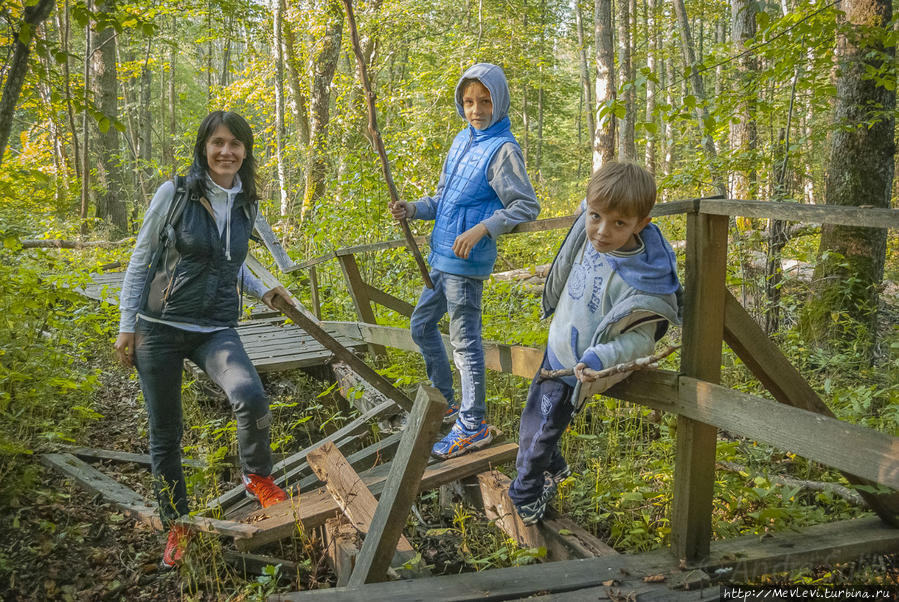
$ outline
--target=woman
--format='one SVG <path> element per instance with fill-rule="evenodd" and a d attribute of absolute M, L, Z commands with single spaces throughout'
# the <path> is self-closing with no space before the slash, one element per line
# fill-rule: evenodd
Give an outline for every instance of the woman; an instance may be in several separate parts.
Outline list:
<path fill-rule="evenodd" d="M 161 565 L 168 569 L 178 565 L 192 532 L 173 522 L 188 513 L 187 493 L 181 463 L 182 412 L 181 401 L 181 378 L 184 358 L 190 359 L 225 391 L 237 418 L 237 431 L 244 484 L 248 495 L 257 498 L 264 508 L 288 497 L 271 479 L 272 461 L 269 430 L 271 422 L 268 398 L 235 330 L 241 310 L 241 298 L 244 290 L 259 296 L 271 308 L 277 295 L 289 300 L 288 292 L 281 286 L 267 291 L 244 265 L 257 208 L 252 130 L 244 118 L 233 112 L 214 111 L 207 116 L 198 129 L 191 168 L 182 191 L 169 181 L 159 187 L 148 209 L 127 270 L 120 298 L 120 330 L 114 347 L 121 362 L 137 367 L 149 419 L 149 442 L 155 491 L 163 524 L 170 529 Z M 182 199 L 183 209 L 176 220 L 168 216 L 175 199 Z"/>

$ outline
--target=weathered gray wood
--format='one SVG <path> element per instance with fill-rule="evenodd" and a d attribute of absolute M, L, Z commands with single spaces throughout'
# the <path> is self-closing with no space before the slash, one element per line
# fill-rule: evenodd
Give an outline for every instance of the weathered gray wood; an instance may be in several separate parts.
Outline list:
<path fill-rule="evenodd" d="M 638 403 L 658 410 L 674 412 L 677 398 L 678 373 L 666 370 L 652 369 L 645 369 L 633 373 L 626 379 L 602 392 L 603 396 L 611 397 L 627 402 Z M 585 383 L 586 391 L 591 394 L 595 386 L 593 383 Z"/>
<path fill-rule="evenodd" d="M 357 473 L 367 471 L 377 466 L 381 466 L 391 461 L 394 456 L 402 436 L 402 432 L 396 432 L 365 448 L 347 456 L 347 460 L 350 465 Z M 319 487 L 323 485 L 318 476 L 312 474 L 303 478 L 298 485 L 299 491 L 308 491 Z M 341 449 L 340 441 L 336 443 L 337 448 Z"/>
<path fill-rule="evenodd" d="M 415 306 L 382 290 L 375 287 L 368 283 L 365 283 L 367 294 L 370 300 L 407 317 L 411 317 L 414 310 Z"/>
<path fill-rule="evenodd" d="M 328 492 L 323 489 L 303 492 L 297 500 L 284 502 L 247 515 L 240 519 L 256 526 L 261 530 L 251 538 L 234 541 L 238 549 L 252 549 L 264 544 L 284 538 L 296 532 L 298 522 L 307 531 L 320 525 L 340 510 Z M 427 467 L 418 486 L 418 492 L 438 487 L 442 484 L 481 472 L 514 460 L 517 454 L 517 445 L 508 443 L 474 451 L 468 454 L 437 463 Z M 375 496 L 379 496 L 384 487 L 386 477 L 381 465 L 359 475 Z"/>
<path fill-rule="evenodd" d="M 131 489 L 111 478 L 73 455 L 65 454 L 45 454 L 40 457 L 44 465 L 57 470 L 76 481 L 80 486 L 92 493 L 97 494 L 114 505 L 125 515 L 159 530 L 163 527 L 156 508 Z M 185 517 L 176 521 L 197 531 L 204 531 L 237 538 L 253 537 L 259 530 L 252 525 L 200 517 Z"/>
<path fill-rule="evenodd" d="M 345 426 L 312 445 L 307 447 L 283 460 L 274 464 L 272 473 L 278 486 L 284 486 L 300 474 L 303 470 L 294 470 L 299 466 L 303 465 L 307 454 L 323 442 L 328 441 L 337 441 L 366 430 L 371 420 L 391 410 L 396 406 L 391 402 L 386 402 L 361 415 Z M 244 486 L 240 484 L 226 492 L 211 502 L 206 508 L 213 509 L 220 507 L 225 511 L 244 496 Z"/>
<path fill-rule="evenodd" d="M 85 460 L 108 460 L 118 462 L 131 463 L 135 463 L 148 466 L 152 463 L 149 454 L 141 454 L 85 447 L 73 447 L 71 448 L 66 448 L 66 452 Z M 182 465 L 197 468 L 203 468 L 207 465 L 199 460 L 188 458 L 182 458 Z"/>
<path fill-rule="evenodd" d="M 574 558 L 588 558 L 614 555 L 619 554 L 616 550 L 584 529 L 579 525 L 569 518 L 561 516 L 554 516 L 549 512 L 542 523 L 549 537 L 556 540 L 568 549 L 568 553 Z"/>
<path fill-rule="evenodd" d="M 321 306 L 319 294 L 318 277 L 318 270 L 315 266 L 309 268 L 310 289 L 311 297 L 312 309 L 315 316 L 320 321 L 322 317 L 321 310 Z"/>
<path fill-rule="evenodd" d="M 410 413 L 404 434 L 394 459 L 368 533 L 347 587 L 361 586 L 366 583 L 384 580 L 412 504 L 418 493 L 418 487 L 426 467 L 432 445 L 435 439 L 447 407 L 447 402 L 439 392 L 432 388 L 420 385 L 413 409 Z"/>
<path fill-rule="evenodd" d="M 765 442 L 785 451 L 790 451 L 815 461 L 893 488 L 899 487 L 899 439 L 871 429 L 748 394 L 693 378 L 684 376 L 679 379 L 677 411 L 682 416 L 721 428 L 734 434 Z"/>
<path fill-rule="evenodd" d="M 724 320 L 728 219 L 722 216 L 688 214 L 687 221 L 686 291 L 681 366 L 682 373 L 715 383 L 719 382 Z M 711 521 L 714 481 L 714 464 L 717 439 L 715 428 L 680 415 L 677 422 L 675 471 L 671 528 L 671 548 L 677 558 L 695 559 L 707 556 L 711 535 Z"/>
<path fill-rule="evenodd" d="M 354 255 L 348 254 L 338 256 L 348 289 L 361 322 L 375 324 L 377 323 L 371 305 L 371 301 L 368 294 L 368 285 L 363 279 Z M 383 355 L 387 352 L 382 345 L 369 344 L 373 354 Z"/>
<path fill-rule="evenodd" d="M 725 216 L 741 216 L 755 218 L 768 218 L 807 223 L 815 223 L 882 228 L 899 228 L 899 209 L 868 208 L 825 205 L 809 205 L 781 202 L 746 201 L 725 199 L 703 199 L 700 203 L 700 211 L 705 214 L 711 214 Z"/>
<path fill-rule="evenodd" d="M 781 351 L 767 336 L 734 296 L 728 292 L 726 299 L 725 324 L 725 340 L 750 370 L 779 402 L 834 418 L 833 413 Z M 860 489 L 859 493 L 878 515 L 893 526 L 899 527 L 899 492 L 877 494 Z M 844 473 L 845 478 L 854 485 L 871 486 L 872 482 L 849 473 Z"/>
<path fill-rule="evenodd" d="M 495 525 L 509 537 L 517 542 L 520 547 L 535 548 L 545 547 L 547 554 L 546 560 L 554 561 L 571 559 L 566 548 L 553 539 L 546 536 L 545 529 L 542 524 L 528 526 L 523 523 L 515 510 L 512 502 L 508 495 L 508 487 L 511 482 L 510 478 L 497 471 L 493 470 L 477 474 L 484 511 L 488 519 L 495 521 Z"/>
<path fill-rule="evenodd" d="M 489 369 L 531 378 L 536 374 L 542 360 L 544 349 L 523 346 L 502 344 L 491 341 L 483 341 L 485 360 L 485 366 Z M 416 353 L 419 349 L 412 339 L 409 330 L 402 328 L 358 323 L 360 336 L 365 340 Z M 443 335 L 444 345 L 449 353 L 453 353 L 448 336 Z"/>
<path fill-rule="evenodd" d="M 325 540 L 324 544 L 325 555 L 331 567 L 337 578 L 337 587 L 346 586 L 352 573 L 358 553 L 357 541 L 359 538 L 356 529 L 346 522 L 344 516 L 327 520 L 325 526 Z"/>
<path fill-rule="evenodd" d="M 412 401 L 397 389 L 393 385 L 345 347 L 336 341 L 305 309 L 300 310 L 300 306 L 294 307 L 278 296 L 275 301 L 276 307 L 284 313 L 321 343 L 334 354 L 336 358 L 346 362 L 367 382 L 371 384 L 374 388 L 396 403 L 406 411 L 410 411 L 412 407 Z"/>
<path fill-rule="evenodd" d="M 263 242 L 264 246 L 268 249 L 281 272 L 288 273 L 295 264 L 288 255 L 261 211 L 257 211 L 255 226 L 255 230 Z"/>
<path fill-rule="evenodd" d="M 332 370 L 341 393 L 349 402 L 359 410 L 363 412 L 390 400 L 376 390 L 356 373 L 351 366 L 341 361 L 337 361 L 330 364 Z"/>
<path fill-rule="evenodd" d="M 62 473 L 76 482 L 83 488 L 90 492 L 101 496 L 107 501 L 115 505 L 125 515 L 156 528 L 162 528 L 155 508 L 137 493 L 124 485 L 114 480 L 75 456 L 67 453 L 41 454 L 41 463 Z"/>
<path fill-rule="evenodd" d="M 716 568 L 731 568 L 730 579 L 740 582 L 763 574 L 792 570 L 813 565 L 847 562 L 869 554 L 895 553 L 899 548 L 899 530 L 885 526 L 878 518 L 864 518 L 811 527 L 795 532 L 777 533 L 764 538 L 752 535 L 712 543 L 708 561 L 688 563 L 682 571 L 670 554 L 663 550 L 633 555 L 621 555 L 491 570 L 419 580 L 371 584 L 359 589 L 339 588 L 282 594 L 272 599 L 284 602 L 311 599 L 330 599 L 351 602 L 370 602 L 375 599 L 401 602 L 426 600 L 432 602 L 472 600 L 509 600 L 538 594 L 545 595 L 580 591 L 584 597 L 568 597 L 564 600 L 592 599 L 589 588 L 595 588 L 610 580 L 637 582 L 650 575 L 665 575 L 666 583 L 688 579 L 697 569 L 711 574 Z M 704 599 L 715 599 L 718 589 L 706 590 Z"/>

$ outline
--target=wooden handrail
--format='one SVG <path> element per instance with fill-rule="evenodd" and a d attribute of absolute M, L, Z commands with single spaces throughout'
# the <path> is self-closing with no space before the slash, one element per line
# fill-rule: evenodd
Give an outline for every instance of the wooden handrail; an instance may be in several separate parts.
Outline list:
<path fill-rule="evenodd" d="M 788 221 L 864 227 L 887 228 L 899 228 L 899 209 L 891 209 L 868 207 L 831 206 L 823 205 L 810 205 L 795 203 L 763 201 L 749 201 L 725 199 L 702 199 L 700 203 L 700 212 L 706 214 L 777 219 Z"/>

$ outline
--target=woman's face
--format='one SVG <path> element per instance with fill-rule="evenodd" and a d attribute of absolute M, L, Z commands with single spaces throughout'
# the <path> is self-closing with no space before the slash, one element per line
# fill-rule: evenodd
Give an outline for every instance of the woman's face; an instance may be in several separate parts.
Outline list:
<path fill-rule="evenodd" d="M 246 155 L 246 149 L 243 143 L 233 135 L 226 125 L 220 124 L 206 140 L 205 149 L 209 173 L 213 181 L 224 188 L 232 188 L 234 177 L 241 167 Z"/>

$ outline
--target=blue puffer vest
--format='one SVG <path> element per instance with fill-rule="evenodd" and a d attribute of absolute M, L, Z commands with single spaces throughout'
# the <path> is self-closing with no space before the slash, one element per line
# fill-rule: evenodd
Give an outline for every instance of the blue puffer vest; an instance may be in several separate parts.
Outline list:
<path fill-rule="evenodd" d="M 449 273 L 473 277 L 485 277 L 490 275 L 497 256 L 496 241 L 487 236 L 483 237 L 470 253 L 468 259 L 461 259 L 454 254 L 452 247 L 457 236 L 478 224 L 498 210 L 503 209 L 503 204 L 489 184 L 487 178 L 487 170 L 493 157 L 504 143 L 518 144 L 510 129 L 510 119 L 506 117 L 485 130 L 478 130 L 470 126 L 455 137 L 444 166 L 444 187 L 437 209 L 436 222 L 431 237 L 431 250 L 429 261 L 432 268 Z"/>
<path fill-rule="evenodd" d="M 236 326 L 241 311 L 238 274 L 248 252 L 248 244 L 253 226 L 249 215 L 255 216 L 255 207 L 241 192 L 235 199 L 231 212 L 230 260 L 226 258 L 224 237 L 227 229 L 220 236 L 214 218 L 201 202 L 192 197 L 187 201 L 182 215 L 175 227 L 175 244 L 167 249 L 168 256 L 161 259 L 154 274 L 149 274 L 140 307 L 140 313 L 152 318 L 210 326 Z"/>

